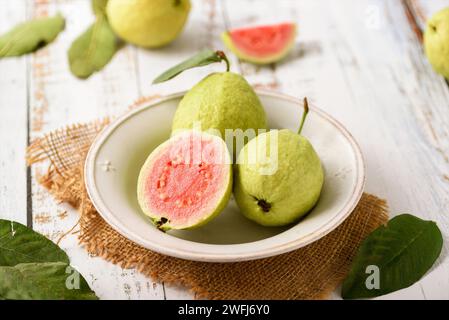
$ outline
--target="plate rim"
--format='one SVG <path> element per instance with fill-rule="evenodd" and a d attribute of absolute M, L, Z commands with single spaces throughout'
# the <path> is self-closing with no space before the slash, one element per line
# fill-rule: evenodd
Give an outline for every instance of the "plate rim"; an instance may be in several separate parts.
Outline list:
<path fill-rule="evenodd" d="M 325 223 L 317 230 L 294 240 L 266 248 L 259 249 L 249 254 L 232 253 L 222 254 L 183 250 L 173 247 L 166 247 L 149 243 L 131 231 L 112 214 L 104 203 L 95 186 L 95 161 L 99 150 L 111 134 L 126 120 L 147 109 L 155 106 L 163 102 L 184 96 L 188 91 L 182 91 L 162 96 L 148 97 L 152 99 L 141 98 L 132 105 L 136 107 L 111 121 L 95 138 L 91 145 L 87 154 L 84 166 L 84 180 L 87 193 L 92 203 L 100 215 L 113 229 L 126 238 L 147 249 L 166 255 L 187 260 L 210 262 L 230 262 L 254 260 L 278 255 L 298 249 L 318 240 L 337 228 L 353 211 L 362 197 L 366 181 L 366 168 L 364 158 L 359 145 L 351 133 L 337 120 L 324 111 L 309 102 L 309 108 L 323 118 L 331 123 L 340 131 L 350 144 L 355 155 L 356 169 L 356 180 L 351 197 L 346 202 L 343 208 L 331 219 Z M 262 95 L 289 101 L 295 103 L 302 103 L 301 99 L 285 94 L 270 90 L 256 89 L 257 96 Z M 213 246 L 236 246 L 245 244 L 205 244 Z M 176 238 L 180 241 L 197 242 Z"/>

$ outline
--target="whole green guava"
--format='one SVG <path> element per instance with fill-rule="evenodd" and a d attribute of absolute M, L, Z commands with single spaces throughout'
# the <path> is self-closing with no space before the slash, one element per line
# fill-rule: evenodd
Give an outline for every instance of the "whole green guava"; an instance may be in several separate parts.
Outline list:
<path fill-rule="evenodd" d="M 449 79 L 449 7 L 438 12 L 428 21 L 424 35 L 424 42 L 425 52 L 435 71 L 443 76 L 447 79 Z"/>
<path fill-rule="evenodd" d="M 230 129 L 234 130 L 241 129 L 243 133 L 249 129 L 254 129 L 256 136 L 259 128 L 265 130 L 267 125 L 265 112 L 257 95 L 249 84 L 241 75 L 230 72 L 210 74 L 193 87 L 182 99 L 176 111 L 172 126 L 173 133 L 187 129 L 192 129 L 199 125 L 203 131 L 213 129 L 218 130 L 222 138 L 226 139 L 226 129 Z"/>
<path fill-rule="evenodd" d="M 173 41 L 182 30 L 188 16 L 191 6 L 189 0 L 109 0 L 107 7 L 107 15 L 111 26 L 117 35 L 127 42 L 143 47 L 150 48 L 161 47 Z"/>
<path fill-rule="evenodd" d="M 264 226 L 281 226 L 289 224 L 297 220 L 311 210 L 319 199 L 324 180 L 324 174 L 320 160 L 311 143 L 304 137 L 285 128 L 284 130 L 274 130 L 261 134 L 249 142 L 240 152 L 235 169 L 234 193 L 236 202 L 244 215 L 248 218 Z"/>

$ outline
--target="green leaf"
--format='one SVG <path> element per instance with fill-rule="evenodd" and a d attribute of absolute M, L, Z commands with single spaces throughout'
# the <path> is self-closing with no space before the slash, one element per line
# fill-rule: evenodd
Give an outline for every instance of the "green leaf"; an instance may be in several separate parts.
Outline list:
<path fill-rule="evenodd" d="M 74 75 L 82 79 L 86 79 L 94 73 L 101 70 L 112 58 L 122 45 L 112 30 L 105 16 L 100 15 L 97 18 L 96 22 L 74 41 L 68 52 L 68 56 L 71 70 Z"/>
<path fill-rule="evenodd" d="M 21 299 L 46 300 L 61 300 L 65 299 L 74 300 L 97 299 L 95 293 L 91 290 L 83 277 L 75 270 L 66 263 L 58 262 L 51 262 L 47 263 L 31 263 L 21 264 L 11 267 L 0 267 L 0 299 L 12 299 L 17 300 Z"/>
<path fill-rule="evenodd" d="M 5 34 L 0 36 L 0 58 L 3 57 L 22 56 L 21 55 L 33 52 L 45 46 L 53 41 L 62 30 L 64 30 L 65 24 L 65 19 L 59 14 L 53 17 L 37 19 L 20 24 Z"/>
<path fill-rule="evenodd" d="M 442 235 L 435 222 L 423 220 L 408 214 L 404 214 L 395 217 L 385 226 L 381 226 L 370 234 L 363 242 L 354 260 L 350 271 L 342 286 L 342 297 L 347 299 L 375 297 L 396 291 L 410 286 L 419 280 L 432 266 L 440 254 L 443 242 Z M 376 272 L 368 271 L 371 265 L 378 268 L 378 288 L 372 286 L 375 282 Z"/>
<path fill-rule="evenodd" d="M 227 69 L 229 72 L 229 63 L 224 53 L 220 51 L 214 51 L 207 49 L 200 52 L 194 56 L 188 59 L 166 71 L 157 77 L 152 83 L 155 84 L 163 82 L 171 79 L 186 70 L 197 67 L 206 65 L 217 62 L 225 61 L 227 65 Z"/>
<path fill-rule="evenodd" d="M 83 277 L 69 265 L 69 259 L 65 252 L 47 238 L 19 223 L 0 219 L 0 299 L 96 299 L 95 295 L 91 290 Z"/>
<path fill-rule="evenodd" d="M 92 0 L 92 8 L 95 15 L 106 15 L 106 8 L 108 1 L 109 0 Z"/>
<path fill-rule="evenodd" d="M 69 259 L 64 251 L 60 249 L 57 245 L 40 234 L 19 223 L 0 219 L 0 266 L 13 266 L 20 263 L 43 262 L 58 262 L 69 263 Z"/>

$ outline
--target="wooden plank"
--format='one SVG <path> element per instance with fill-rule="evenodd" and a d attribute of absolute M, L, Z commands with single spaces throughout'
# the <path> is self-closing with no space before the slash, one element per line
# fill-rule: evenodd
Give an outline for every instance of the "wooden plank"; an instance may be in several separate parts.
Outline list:
<path fill-rule="evenodd" d="M 223 71 L 225 67 L 223 65 L 216 64 L 185 72 L 171 81 L 156 85 L 152 85 L 152 81 L 162 72 L 204 48 L 219 49 L 223 47 L 220 40 L 219 35 L 224 29 L 224 25 L 223 18 L 221 14 L 220 1 L 216 0 L 194 0 L 192 3 L 192 10 L 188 21 L 184 31 L 177 40 L 168 46 L 157 50 L 138 50 L 137 54 L 139 86 L 140 92 L 142 96 L 152 96 L 163 95 L 181 91 L 188 90 L 196 83 L 208 74 L 214 71 Z M 165 286 L 165 295 L 166 299 L 192 299 L 193 295 L 185 289 L 171 286 Z"/>
<path fill-rule="evenodd" d="M 68 1 L 49 1 L 33 0 L 30 7 L 30 16 L 35 17 L 55 14 L 59 10 L 67 19 L 66 29 L 53 44 L 33 55 L 31 59 L 30 92 L 30 126 L 32 138 L 40 136 L 44 133 L 67 124 L 87 121 L 108 115 L 116 115 L 124 112 L 133 101 L 138 97 L 135 56 L 135 48 L 128 47 L 119 52 L 104 70 L 85 81 L 77 79 L 71 75 L 67 61 L 67 51 L 72 41 L 94 21 L 89 1 L 80 0 Z M 132 270 L 124 270 L 101 259 L 89 257 L 83 248 L 77 244 L 76 228 L 61 240 L 62 236 L 72 229 L 76 224 L 79 216 L 72 208 L 63 204 L 57 204 L 37 182 L 36 178 L 46 166 L 36 166 L 33 170 L 33 208 L 34 228 L 54 241 L 59 241 L 62 248 L 68 252 L 72 262 L 86 278 L 101 299 L 163 299 L 163 287 L 146 278 Z"/>
<path fill-rule="evenodd" d="M 425 0 L 405 0 L 406 4 L 408 4 L 413 13 L 414 17 L 416 20 L 419 27 L 423 30 L 425 29 L 426 22 L 432 15 L 441 10 L 445 8 L 449 7 L 449 0 L 431 0 L 433 1 Z"/>
<path fill-rule="evenodd" d="M 447 140 L 447 107 L 449 103 L 448 89 L 443 79 L 433 72 L 412 29 L 400 3 L 388 1 L 378 1 L 376 5 L 379 12 L 387 12 L 377 26 L 364 27 L 362 23 L 354 23 L 355 19 L 348 18 L 353 13 L 361 12 L 369 5 L 358 1 L 358 6 L 332 7 L 332 16 L 341 27 L 333 29 L 329 36 L 333 39 L 331 47 L 340 64 L 340 69 L 346 80 L 350 94 L 349 103 L 354 106 L 347 111 L 353 116 L 345 121 L 359 140 L 364 150 L 368 166 L 367 190 L 387 198 L 393 214 L 409 212 L 426 219 L 436 220 L 446 237 L 449 230 L 448 217 L 441 213 L 448 210 L 447 197 L 449 186 L 445 178 L 448 169 L 447 160 L 448 147 Z M 397 297 L 426 298 L 434 293 L 435 284 L 430 275 L 416 285 L 393 295 Z M 447 265 L 432 271 L 447 286 Z M 442 254 L 441 262 L 447 261 L 447 249 Z"/>
<path fill-rule="evenodd" d="M 409 212 L 426 219 L 436 220 L 446 237 L 449 231 L 448 217 L 441 213 L 448 210 L 447 197 L 449 186 L 445 178 L 448 169 L 447 154 L 449 150 L 446 138 L 448 118 L 446 110 L 449 103 L 449 92 L 444 80 L 433 72 L 412 29 L 400 3 L 389 1 L 378 1 L 376 5 L 379 11 L 386 13 L 377 26 L 368 26 L 347 17 L 353 12 L 354 16 L 373 3 L 357 2 L 358 6 L 332 7 L 332 15 L 341 28 L 337 28 L 329 35 L 333 40 L 332 49 L 339 61 L 342 73 L 346 78 L 353 108 L 345 111 L 357 116 L 347 120 L 365 152 L 368 166 L 368 176 L 367 189 L 388 199 L 393 214 Z M 429 276 L 416 285 L 392 296 L 412 298 L 432 296 L 435 285 Z M 444 283 L 449 284 L 442 270 L 446 268 L 435 268 L 434 273 Z M 442 254 L 441 262 L 447 260 L 447 249 Z"/>
<path fill-rule="evenodd" d="M 165 298 L 168 300 L 192 300 L 195 298 L 193 294 L 190 291 L 183 287 L 164 284 L 165 292 Z"/>
<path fill-rule="evenodd" d="M 223 15 L 229 17 L 229 28 L 261 23 L 269 23 L 288 20 L 298 22 L 300 30 L 299 43 L 291 55 L 284 62 L 268 67 L 260 68 L 247 63 L 235 63 L 236 59 L 231 55 L 235 69 L 239 69 L 254 86 L 273 89 L 297 96 L 308 95 L 311 100 L 343 122 L 358 139 L 367 157 L 368 177 L 367 190 L 389 199 L 393 214 L 408 211 L 426 218 L 436 220 L 447 235 L 449 221 L 440 213 L 448 210 L 444 194 L 448 193 L 445 169 L 447 146 L 440 143 L 446 135 L 444 124 L 447 120 L 444 111 L 447 105 L 447 89 L 442 80 L 432 72 L 411 29 L 400 2 L 390 3 L 386 1 L 346 1 L 342 4 L 335 4 L 330 1 L 296 1 L 281 0 L 271 4 L 259 3 L 253 6 L 251 1 L 237 3 L 230 1 L 224 1 Z M 424 298 L 433 292 L 434 285 L 426 277 L 422 282 L 392 296 L 415 298 Z M 189 80 L 194 84 L 198 78 L 184 76 L 190 80 L 180 79 L 178 84 L 170 84 L 168 91 L 173 90 L 173 86 L 189 86 Z M 199 28 L 200 39 L 208 39 Z M 429 93 L 436 101 L 426 101 Z M 211 45 L 222 47 L 213 39 Z M 428 117 L 435 112 L 440 116 Z M 415 91 L 424 86 L 425 90 Z M 208 9 L 205 3 L 203 10 Z M 441 276 L 440 271 L 434 271 Z"/>
<path fill-rule="evenodd" d="M 27 69 L 26 58 L 8 58 L 0 60 L 0 146 L 0 198 L 0 218 L 12 220 L 27 224 L 27 177 L 25 159 L 25 150 L 27 143 L 27 96 L 26 92 L 27 80 Z M 26 18 L 26 6 L 24 1 L 16 2 L 0 0 L 0 34 L 2 34 L 18 23 L 23 22 Z"/>
<path fill-rule="evenodd" d="M 296 96 L 306 95 L 319 106 L 342 122 L 354 135 L 364 151 L 368 169 L 367 191 L 388 199 L 393 214 L 409 212 L 424 218 L 437 221 L 446 237 L 449 232 L 449 219 L 442 213 L 448 211 L 447 155 L 449 151 L 447 133 L 449 93 L 444 81 L 432 71 L 406 18 L 400 1 L 342 1 L 338 2 L 324 1 L 301 1 L 293 8 L 289 8 L 290 1 L 278 1 L 267 9 L 262 6 L 234 5 L 232 1 L 225 2 L 233 26 L 265 22 L 267 16 L 274 16 L 278 19 L 292 20 L 298 22 L 300 32 L 298 46 L 285 61 L 270 67 L 261 68 L 242 63 L 242 71 L 253 84 L 278 90 Z M 408 292 L 411 296 L 425 298 L 420 287 L 411 287 Z"/>
<path fill-rule="evenodd" d="M 433 72 L 410 25 L 401 1 L 379 0 L 343 0 L 337 4 L 331 0 L 302 1 L 280 0 L 272 3 L 245 1 L 194 0 L 192 13 L 186 29 L 180 38 L 167 48 L 146 51 L 129 47 L 119 53 L 103 72 L 86 81 L 77 80 L 70 75 L 66 60 L 66 51 L 72 41 L 93 20 L 88 2 L 80 0 L 50 2 L 32 1 L 28 16 L 38 16 L 61 11 L 68 18 L 66 30 L 54 44 L 29 58 L 32 69 L 30 76 L 30 126 L 32 138 L 62 125 L 121 112 L 140 95 L 164 94 L 187 89 L 212 70 L 222 70 L 222 66 L 216 65 L 188 72 L 168 83 L 152 86 L 152 78 L 202 47 L 223 48 L 218 36 L 225 29 L 224 16 L 228 17 L 230 27 L 290 20 L 298 23 L 300 30 L 297 46 L 285 61 L 269 67 L 259 67 L 239 62 L 230 54 L 234 70 L 240 70 L 255 87 L 272 89 L 296 96 L 307 95 L 312 101 L 344 123 L 360 143 L 366 157 L 368 174 L 367 190 L 388 199 L 392 213 L 410 212 L 423 218 L 437 221 L 447 239 L 449 231 L 449 218 L 443 215 L 449 208 L 449 161 L 448 116 L 449 92 L 444 80 Z M 23 146 L 18 146 L 17 139 L 26 143 L 26 127 L 20 119 L 26 120 L 26 85 L 25 59 L 0 60 L 0 90 L 18 93 L 13 96 L 0 94 L 0 142 L 11 148 L 14 157 L 7 153 L 8 162 L 0 162 L 0 181 L 8 181 L 13 187 L 0 189 L 0 213 L 17 208 L 26 211 L 26 174 L 19 160 L 23 158 Z M 191 294 L 180 288 L 157 284 L 131 270 L 125 271 L 98 258 L 89 257 L 77 244 L 76 234 L 69 234 L 59 242 L 100 297 L 108 299 L 163 299 L 192 298 Z M 69 206 L 56 204 L 34 180 L 42 167 L 33 171 L 33 211 L 35 228 L 55 241 L 75 225 L 78 215 Z M 446 248 L 438 266 L 415 286 L 381 298 L 449 298 L 449 288 L 447 253 Z M 23 20 L 15 2 L 8 14 L 1 10 L 0 32 L 11 25 L 11 19 Z M 4 112 L 4 103 L 25 106 L 14 114 Z M 19 129 L 12 137 L 6 125 Z M 337 291 L 332 298 L 340 297 Z"/>
<path fill-rule="evenodd" d="M 449 119 L 446 111 L 449 104 L 449 91 L 443 79 L 434 73 L 422 51 L 420 44 L 409 27 L 400 2 L 382 1 L 377 2 L 380 12 L 388 12 L 378 28 L 365 28 L 362 23 L 348 17 L 358 14 L 367 4 L 359 0 L 356 6 L 347 5 L 343 7 L 331 5 L 332 14 L 329 19 L 339 26 L 329 33 L 329 44 L 340 67 L 341 74 L 346 77 L 351 100 L 347 106 L 334 109 L 334 112 L 346 122 L 364 148 L 368 166 L 368 190 L 389 198 L 393 213 L 408 210 L 420 216 L 438 221 L 444 232 L 449 232 L 449 219 L 440 213 L 442 208 L 448 209 L 448 204 L 445 200 L 449 186 L 444 177 L 448 169 L 447 155 L 449 151 L 449 145 L 447 140 L 448 128 L 445 124 Z M 381 178 L 385 181 L 375 181 L 375 177 Z M 380 55 L 376 48 L 383 48 Z M 374 130 L 366 130 L 368 124 Z M 388 161 L 382 160 L 388 154 Z"/>

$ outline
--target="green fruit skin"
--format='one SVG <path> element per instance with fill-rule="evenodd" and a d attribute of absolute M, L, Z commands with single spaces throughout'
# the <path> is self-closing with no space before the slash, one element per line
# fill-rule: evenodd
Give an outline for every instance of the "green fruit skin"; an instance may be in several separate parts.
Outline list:
<path fill-rule="evenodd" d="M 449 79 L 449 8 L 445 8 L 437 13 L 428 21 L 424 35 L 424 45 L 426 54 L 435 71 L 443 76 L 447 79 Z"/>
<path fill-rule="evenodd" d="M 172 142 L 170 138 L 153 150 L 146 160 L 139 173 L 137 187 L 137 194 L 138 202 L 142 210 L 151 220 L 156 226 L 162 217 L 158 214 L 153 212 L 146 204 L 145 189 L 146 179 L 158 154 L 164 151 Z M 221 199 L 210 213 L 205 216 L 200 220 L 193 224 L 184 225 L 174 224 L 169 222 L 158 228 L 163 231 L 174 230 L 193 229 L 204 225 L 208 223 L 220 213 L 221 213 L 228 203 L 232 193 L 233 179 L 232 164 L 229 157 L 227 160 L 229 164 L 228 180 L 225 182 L 226 188 Z M 226 144 L 219 138 L 214 136 L 214 139 L 220 139 L 222 144 Z M 203 132 L 202 135 L 208 135 L 207 133 Z"/>
<path fill-rule="evenodd" d="M 248 129 L 255 129 L 257 135 L 257 129 L 266 129 L 267 125 L 265 112 L 258 97 L 253 89 L 241 75 L 230 72 L 215 73 L 208 76 L 195 85 L 184 97 L 181 101 L 175 114 L 172 127 L 173 134 L 178 130 L 183 130 L 193 128 L 199 121 L 202 130 L 215 129 L 219 130 L 222 138 L 225 139 L 225 129 L 241 129 L 244 131 Z"/>
<path fill-rule="evenodd" d="M 191 7 L 190 0 L 109 0 L 107 7 L 107 15 L 111 26 L 118 36 L 127 42 L 146 48 L 157 48 L 168 44 L 174 40 L 182 30 L 187 19 Z"/>
<path fill-rule="evenodd" d="M 324 181 L 323 169 L 319 158 L 313 147 L 307 139 L 289 130 L 274 130 L 260 135 L 251 141 L 241 150 L 235 170 L 234 193 L 235 199 L 243 214 L 248 218 L 264 226 L 283 226 L 294 222 L 311 210 L 319 199 Z M 258 162 L 248 163 L 249 150 L 257 144 L 257 154 L 259 158 L 270 154 L 270 140 L 278 132 L 278 168 L 273 175 L 262 175 L 259 170 L 262 165 Z M 257 199 L 263 199 L 271 205 L 269 212 L 264 212 L 257 203 Z"/>

